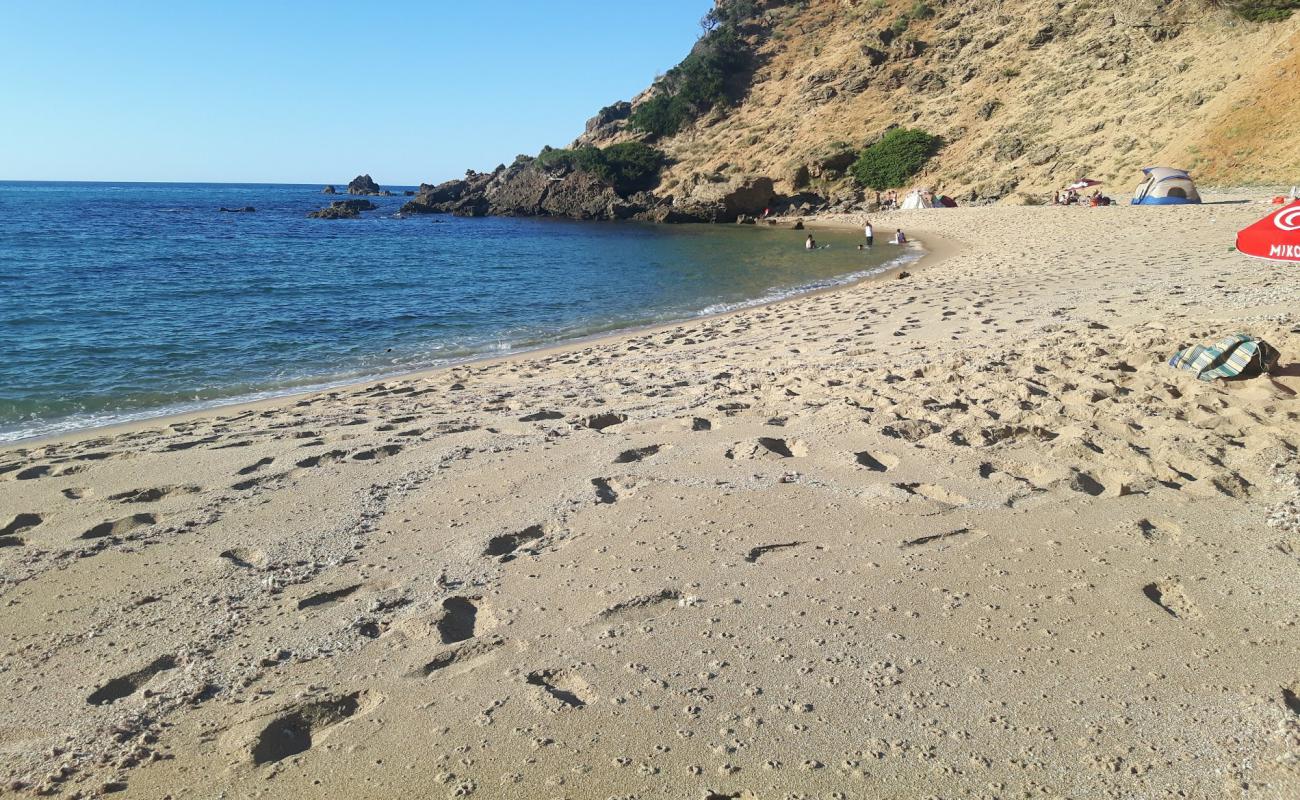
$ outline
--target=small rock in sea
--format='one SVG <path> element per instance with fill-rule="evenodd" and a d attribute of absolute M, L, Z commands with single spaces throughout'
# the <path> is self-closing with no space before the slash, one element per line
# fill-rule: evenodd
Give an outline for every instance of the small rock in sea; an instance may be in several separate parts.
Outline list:
<path fill-rule="evenodd" d="M 356 176 L 348 185 L 347 193 L 351 195 L 380 195 L 382 190 L 380 186 L 367 174 Z"/>
<path fill-rule="evenodd" d="M 255 207 L 249 206 L 239 208 L 231 208 L 221 207 L 219 212 L 232 213 L 252 213 L 256 211 Z"/>
<path fill-rule="evenodd" d="M 368 200 L 345 200 L 332 202 L 330 206 L 310 213 L 306 216 L 310 218 L 327 219 L 343 219 L 359 217 L 361 211 L 373 210 L 378 207 Z"/>
<path fill-rule="evenodd" d="M 337 193 L 335 186 L 331 185 L 327 185 L 322 189 L 322 194 L 332 195 Z"/>

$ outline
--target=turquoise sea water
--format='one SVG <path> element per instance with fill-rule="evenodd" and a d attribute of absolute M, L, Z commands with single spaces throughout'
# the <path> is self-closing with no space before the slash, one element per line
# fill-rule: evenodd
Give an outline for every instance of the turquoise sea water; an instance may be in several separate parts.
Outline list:
<path fill-rule="evenodd" d="M 663 226 L 528 219 L 393 216 L 406 198 L 371 198 L 380 208 L 358 220 L 311 220 L 304 215 L 330 201 L 314 185 L 144 184 L 0 182 L 0 442 L 424 368 L 626 328 L 712 313 L 860 277 L 905 254 L 887 245 L 859 253 L 854 231 L 817 231 L 829 248 L 805 253 L 802 231 L 744 226 Z M 219 213 L 221 206 L 257 208 L 250 214 Z"/>

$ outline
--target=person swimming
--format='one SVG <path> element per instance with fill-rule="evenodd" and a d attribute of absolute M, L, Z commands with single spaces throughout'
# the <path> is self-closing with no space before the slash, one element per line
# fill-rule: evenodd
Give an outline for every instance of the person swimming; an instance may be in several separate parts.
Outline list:
<path fill-rule="evenodd" d="M 817 249 L 817 245 L 815 240 L 812 234 L 808 234 L 805 244 L 805 250 L 813 250 Z"/>

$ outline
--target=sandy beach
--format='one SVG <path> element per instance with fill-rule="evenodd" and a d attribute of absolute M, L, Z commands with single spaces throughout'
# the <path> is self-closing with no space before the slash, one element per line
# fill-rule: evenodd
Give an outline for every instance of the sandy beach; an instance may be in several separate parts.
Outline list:
<path fill-rule="evenodd" d="M 135 797 L 834 798 L 1297 798 L 1300 784 L 1300 272 L 1235 254 L 1232 236 L 1269 209 L 1231 194 L 1207 196 L 1207 205 L 1160 208 L 966 208 L 872 216 L 879 236 L 900 226 L 936 254 L 909 274 L 689 323 L 371 384 L 0 450 L 0 793 Z M 1283 352 L 1277 376 L 1204 384 L 1164 363 L 1181 346 L 1239 331 L 1259 335 Z"/>

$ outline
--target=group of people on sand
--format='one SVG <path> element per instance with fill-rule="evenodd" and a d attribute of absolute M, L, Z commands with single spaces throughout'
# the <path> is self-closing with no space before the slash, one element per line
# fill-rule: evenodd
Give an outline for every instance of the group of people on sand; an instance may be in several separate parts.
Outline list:
<path fill-rule="evenodd" d="M 895 210 L 899 208 L 899 200 L 897 190 L 889 190 L 882 195 L 879 191 L 875 193 L 875 204 L 881 211 Z"/>
<path fill-rule="evenodd" d="M 864 224 L 864 235 L 866 240 L 865 245 L 860 244 L 856 247 L 859 251 L 863 250 L 874 245 L 875 235 L 874 227 L 868 219 Z M 905 233 L 899 227 L 889 244 L 903 245 L 908 243 Z M 820 248 L 812 234 L 808 234 L 805 243 L 805 250 L 815 250 Z"/>
<path fill-rule="evenodd" d="M 1067 189 L 1063 191 L 1056 191 L 1053 195 L 1052 205 L 1086 205 L 1094 207 L 1110 205 L 1113 200 L 1103 195 L 1098 188 L 1086 198 L 1074 189 Z"/>

